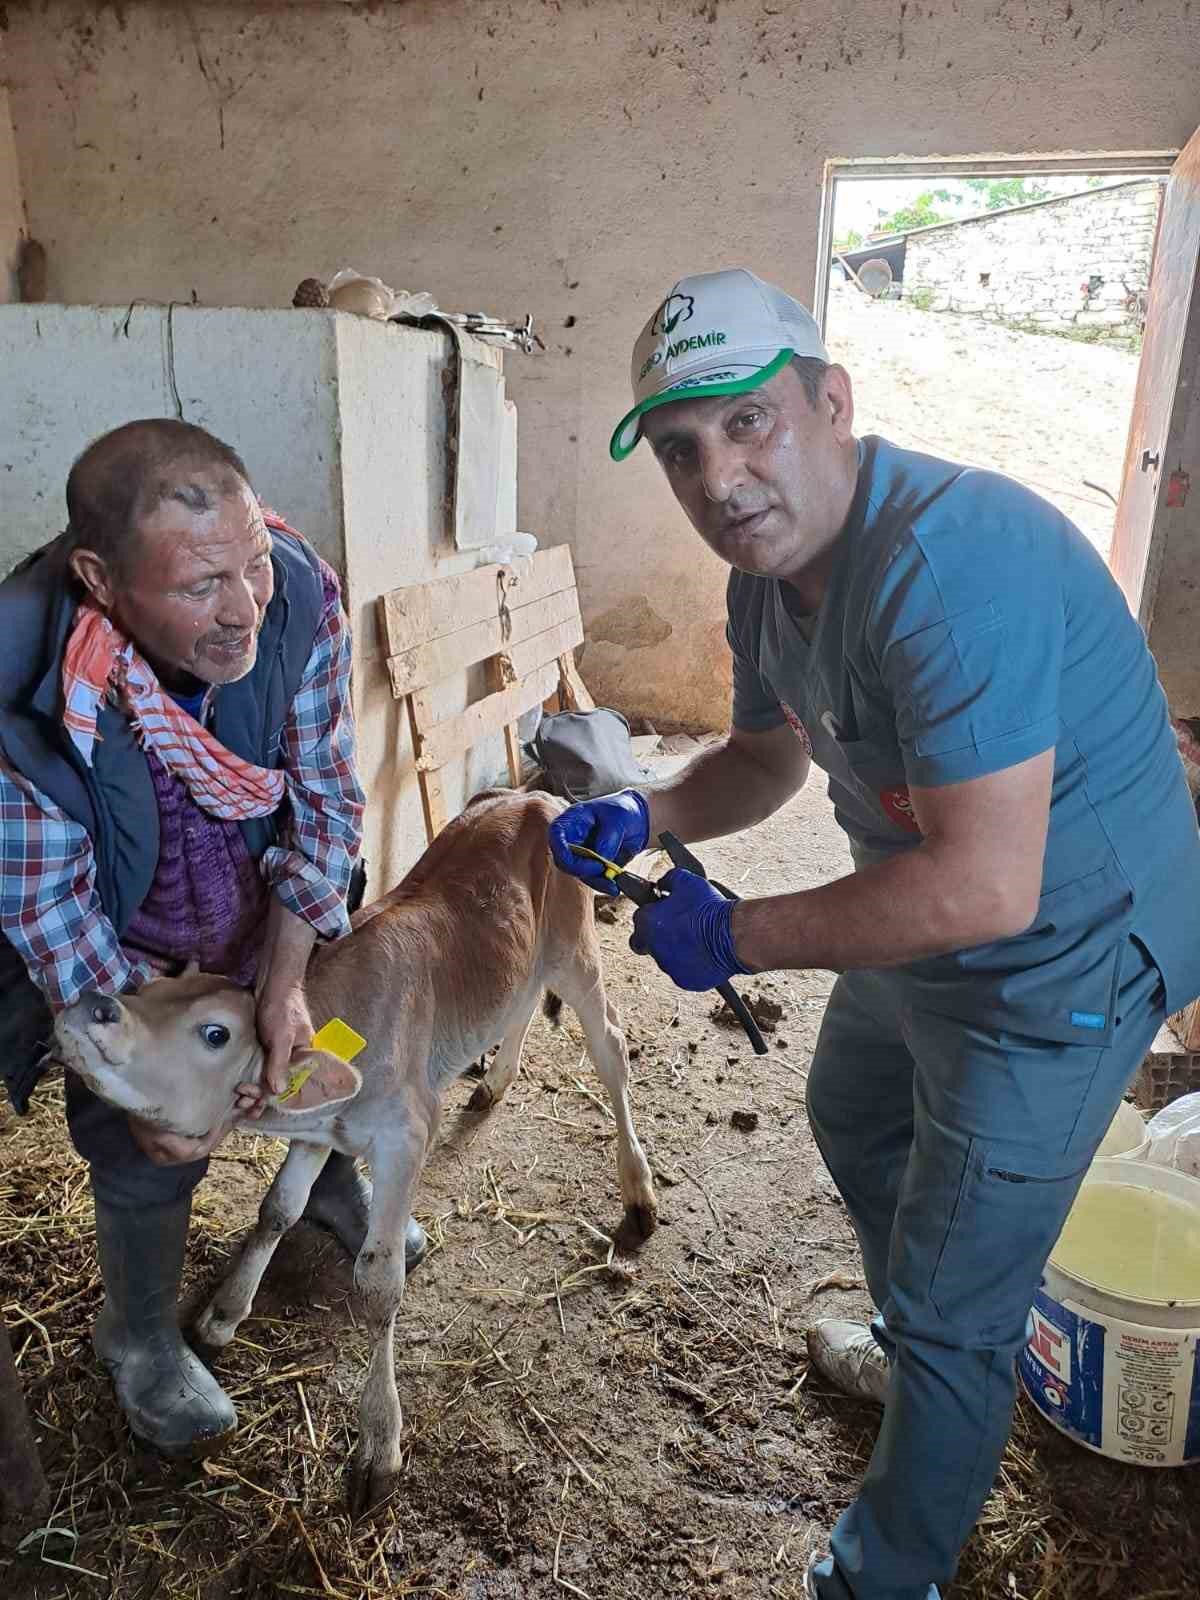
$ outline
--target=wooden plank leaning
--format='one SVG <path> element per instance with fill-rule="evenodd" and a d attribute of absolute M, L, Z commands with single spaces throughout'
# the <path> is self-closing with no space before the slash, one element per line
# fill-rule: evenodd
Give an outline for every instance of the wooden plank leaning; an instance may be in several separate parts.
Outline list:
<path fill-rule="evenodd" d="M 419 772 L 437 771 L 481 739 L 499 731 L 548 697 L 559 680 L 559 668 L 556 660 L 509 688 L 490 695 L 470 706 L 461 714 L 422 731 L 416 765 Z"/>
<path fill-rule="evenodd" d="M 537 552 L 527 569 L 489 565 L 464 574 L 392 591 L 381 598 L 384 635 L 389 657 L 413 649 L 477 623 L 501 617 L 561 591 L 576 587 L 569 546 L 564 545 Z"/>
<path fill-rule="evenodd" d="M 380 599 L 380 610 L 393 695 L 406 703 L 427 835 L 432 841 L 448 821 L 441 773 L 446 766 L 481 740 L 499 733 L 503 736 L 509 780 L 517 788 L 524 772 L 517 719 L 557 692 L 558 704 L 574 709 L 589 709 L 594 705 L 574 665 L 573 651 L 584 639 L 570 548 L 558 545 L 517 566 L 496 565 L 394 591 Z M 434 690 L 438 684 L 483 662 L 489 694 L 463 711 L 438 719 Z"/>
<path fill-rule="evenodd" d="M 426 687 L 552 628 L 579 618 L 578 591 L 572 587 L 510 610 L 508 629 L 497 611 L 490 617 L 392 655 L 387 662 L 393 694 L 398 698 L 416 689 Z"/>

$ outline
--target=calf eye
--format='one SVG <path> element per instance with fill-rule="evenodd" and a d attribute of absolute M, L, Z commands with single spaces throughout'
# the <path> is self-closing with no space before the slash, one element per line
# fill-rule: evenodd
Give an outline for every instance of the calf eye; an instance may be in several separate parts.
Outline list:
<path fill-rule="evenodd" d="M 222 1024 L 211 1023 L 201 1025 L 199 1029 L 200 1034 L 207 1046 L 212 1049 L 219 1049 L 227 1045 L 231 1037 L 229 1028 Z"/>

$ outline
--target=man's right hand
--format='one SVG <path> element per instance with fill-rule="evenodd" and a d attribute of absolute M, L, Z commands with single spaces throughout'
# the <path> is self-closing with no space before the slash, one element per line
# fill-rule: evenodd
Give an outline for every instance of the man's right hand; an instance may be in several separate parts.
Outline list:
<path fill-rule="evenodd" d="M 614 795 L 572 805 L 551 824 L 549 830 L 550 851 L 557 866 L 600 892 L 616 895 L 617 891 L 599 863 L 577 854 L 571 848 L 572 844 L 582 845 L 602 856 L 623 866 L 648 847 L 650 826 L 648 802 L 637 790 L 626 790 Z"/>

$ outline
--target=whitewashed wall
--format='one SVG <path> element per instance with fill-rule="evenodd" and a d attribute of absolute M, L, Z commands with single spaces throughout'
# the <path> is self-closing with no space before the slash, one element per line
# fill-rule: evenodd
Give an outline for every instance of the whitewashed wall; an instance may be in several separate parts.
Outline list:
<path fill-rule="evenodd" d="M 6 305 L 0 313 L 0 572 L 56 534 L 65 523 L 64 485 L 71 462 L 91 438 L 136 417 L 184 415 L 238 448 L 260 495 L 311 540 L 340 575 L 354 634 L 354 691 L 360 766 L 370 800 L 365 845 L 373 892 L 393 885 L 425 846 L 410 737 L 400 703 L 392 699 L 377 627 L 377 597 L 394 588 L 471 569 L 478 558 L 448 543 L 444 507 L 448 336 L 321 312 Z M 498 737 L 446 770 L 444 782 L 450 814 L 504 769 Z M 476 678 L 463 672 L 438 687 L 439 711 L 460 711 L 477 692 Z M 515 526 L 515 435 L 510 435 L 501 467 L 503 519 Z M 484 354 L 502 384 L 502 357 L 490 350 Z"/>
<path fill-rule="evenodd" d="M 721 723 L 728 711 L 728 656 L 723 637 L 725 569 L 698 542 L 646 451 L 617 467 L 607 458 L 608 433 L 627 405 L 630 349 L 642 323 L 677 275 L 745 262 L 804 298 L 815 282 L 823 162 L 830 157 L 953 156 L 1180 148 L 1200 119 L 1200 28 L 1196 0 L 1160 0 L 1140 7 L 1103 0 L 860 0 L 730 0 L 669 4 L 637 0 L 422 0 L 383 4 L 281 3 L 44 0 L 8 7 L 7 66 L 29 225 L 47 249 L 51 298 L 121 305 L 134 298 L 285 307 L 299 278 L 355 265 L 398 287 L 432 289 L 444 305 L 536 316 L 550 348 L 541 360 L 511 359 L 509 383 L 521 413 L 522 520 L 536 533 L 573 544 L 589 638 L 582 673 L 599 697 L 658 721 Z"/>

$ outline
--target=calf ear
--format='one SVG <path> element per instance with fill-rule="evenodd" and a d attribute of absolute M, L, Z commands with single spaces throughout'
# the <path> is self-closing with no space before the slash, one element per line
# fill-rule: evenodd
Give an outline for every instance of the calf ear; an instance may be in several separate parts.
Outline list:
<path fill-rule="evenodd" d="M 302 1049 L 294 1052 L 290 1063 L 294 1081 L 296 1076 L 308 1073 L 293 1094 L 273 1098 L 272 1110 L 285 1113 L 300 1113 L 335 1105 L 357 1096 L 362 1084 L 361 1075 L 355 1067 L 328 1052 L 314 1049 Z"/>

